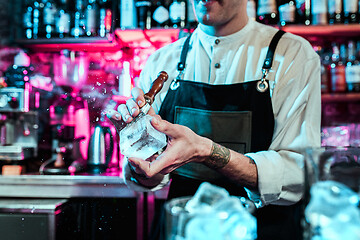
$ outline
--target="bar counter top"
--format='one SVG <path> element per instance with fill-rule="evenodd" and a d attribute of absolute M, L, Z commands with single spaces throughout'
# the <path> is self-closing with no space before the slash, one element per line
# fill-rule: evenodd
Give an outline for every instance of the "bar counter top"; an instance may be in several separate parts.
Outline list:
<path fill-rule="evenodd" d="M 16 176 L 6 176 L 0 175 L 0 197 L 18 197 L 41 198 L 65 198 L 82 197 L 107 198 L 111 197 L 120 198 L 134 198 L 138 197 L 140 193 L 130 190 L 125 184 L 123 179 L 119 173 L 111 173 L 104 175 L 48 175 L 28 174 Z M 156 192 L 154 194 L 156 198 L 166 198 L 167 190 L 165 187 L 164 189 Z"/>

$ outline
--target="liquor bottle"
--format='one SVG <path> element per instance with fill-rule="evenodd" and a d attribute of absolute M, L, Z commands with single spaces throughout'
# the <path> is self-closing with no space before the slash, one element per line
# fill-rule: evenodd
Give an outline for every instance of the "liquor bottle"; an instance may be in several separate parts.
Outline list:
<path fill-rule="evenodd" d="M 347 86 L 347 90 L 350 92 L 360 92 L 360 65 L 359 61 L 356 56 L 357 48 L 357 47 L 354 41 L 350 40 L 348 43 L 348 54 L 346 66 L 345 71 L 346 80 Z"/>
<path fill-rule="evenodd" d="M 35 0 L 33 4 L 33 14 L 32 18 L 33 28 L 33 39 L 38 39 L 40 36 L 40 29 L 42 25 L 42 15 L 43 3 L 38 0 Z"/>
<path fill-rule="evenodd" d="M 345 0 L 343 1 L 344 7 L 344 22 L 345 24 L 352 23 L 357 23 L 358 21 L 358 6 L 359 8 L 358 0 Z M 360 1 L 359 2 L 360 4 Z"/>
<path fill-rule="evenodd" d="M 28 39 L 34 38 L 33 37 L 33 24 L 32 20 L 33 12 L 33 2 L 29 0 L 27 1 L 26 2 L 24 7 L 23 18 L 23 30 L 25 34 L 25 38 Z"/>
<path fill-rule="evenodd" d="M 97 28 L 96 26 L 97 20 L 96 22 L 97 16 L 97 11 L 96 0 L 88 0 L 87 3 L 85 13 L 86 22 L 85 23 L 85 31 L 87 36 L 96 36 L 97 32 Z"/>
<path fill-rule="evenodd" d="M 83 36 L 84 36 L 85 32 L 86 19 L 85 16 L 84 5 L 83 0 L 76 0 L 75 5 L 75 10 L 73 18 L 73 22 L 71 31 L 71 35 L 76 38 Z"/>
<path fill-rule="evenodd" d="M 187 8 L 186 0 L 173 0 L 169 7 L 169 10 L 170 22 L 173 28 L 184 28 L 186 24 L 186 16 Z"/>
<path fill-rule="evenodd" d="M 279 17 L 280 25 L 283 26 L 296 23 L 296 9 L 295 2 L 292 0 L 288 1 L 287 1 L 283 4 L 279 6 Z"/>
<path fill-rule="evenodd" d="M 112 20 L 113 22 L 113 15 L 112 4 L 111 0 L 99 0 L 98 5 L 99 3 L 99 21 L 98 34 L 100 37 L 104 37 L 109 33 L 111 32 L 113 25 Z"/>
<path fill-rule="evenodd" d="M 343 12 L 342 0 L 328 0 L 328 14 L 329 24 L 335 24 L 342 23 L 343 21 L 342 10 Z"/>
<path fill-rule="evenodd" d="M 262 23 L 270 25 L 274 25 L 278 24 L 279 20 L 279 19 L 276 2 L 275 0 L 260 0 L 258 1 L 257 16 L 257 21 L 261 22 Z"/>
<path fill-rule="evenodd" d="M 61 38 L 68 37 L 70 34 L 70 26 L 71 18 L 69 10 L 69 4 L 68 0 L 61 0 L 59 4 L 58 11 L 58 13 L 56 21 L 56 31 L 59 38 Z"/>
<path fill-rule="evenodd" d="M 120 28 L 123 29 L 130 29 L 137 28 L 137 15 L 136 11 L 135 2 L 134 0 L 121 0 L 120 3 Z"/>
<path fill-rule="evenodd" d="M 332 51 L 333 49 L 332 56 L 332 62 L 330 66 L 331 91 L 334 92 L 345 92 L 347 88 L 346 83 L 345 73 L 344 54 L 344 50 L 346 51 L 343 44 L 339 47 L 337 43 L 333 43 L 332 46 Z"/>
<path fill-rule="evenodd" d="M 51 0 L 43 0 L 44 7 L 43 10 L 43 22 L 42 33 L 41 35 L 46 37 L 48 39 L 56 36 L 55 33 L 55 20 L 57 11 L 55 3 Z"/>
<path fill-rule="evenodd" d="M 311 20 L 312 25 L 325 25 L 328 23 L 327 18 L 327 4 L 326 0 L 317 0 L 315 1 L 311 1 L 311 10 L 312 22 Z"/>
<path fill-rule="evenodd" d="M 297 22 L 306 25 L 310 25 L 311 23 L 311 1 L 309 0 L 297 0 L 296 2 L 297 16 L 296 18 L 298 19 Z"/>
<path fill-rule="evenodd" d="M 154 11 L 153 9 L 152 20 L 152 27 L 158 27 L 167 28 L 169 25 L 169 11 L 165 1 L 161 0 L 159 0 L 153 5 Z"/>
<path fill-rule="evenodd" d="M 151 1 L 147 0 L 137 0 L 135 4 L 137 11 L 138 23 L 138 27 L 141 29 L 150 29 L 151 27 L 151 22 L 152 18 L 151 7 L 152 6 Z"/>
<path fill-rule="evenodd" d="M 256 20 L 256 4 L 254 0 L 248 0 L 247 5 L 247 13 L 249 18 L 255 20 Z"/>
<path fill-rule="evenodd" d="M 194 9 L 192 2 L 194 1 L 190 0 L 187 0 L 187 11 L 186 24 L 187 28 L 191 29 L 196 28 L 196 27 L 198 24 L 197 18 L 196 17 Z M 254 0 L 249 0 L 252 1 Z"/>
<path fill-rule="evenodd" d="M 326 53 L 324 48 L 321 46 L 314 46 L 314 50 L 317 52 L 320 57 L 321 63 L 321 93 L 328 93 L 330 92 L 329 75 L 330 59 L 330 55 Z"/>

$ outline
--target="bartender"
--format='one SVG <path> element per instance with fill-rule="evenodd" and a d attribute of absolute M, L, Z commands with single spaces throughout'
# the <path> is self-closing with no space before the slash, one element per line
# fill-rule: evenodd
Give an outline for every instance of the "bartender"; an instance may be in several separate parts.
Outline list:
<path fill-rule="evenodd" d="M 107 114 L 111 118 L 131 122 L 145 102 L 143 95 L 149 90 L 158 72 L 166 71 L 170 78 L 156 97 L 149 114 L 153 115 L 152 125 L 169 137 L 166 149 L 160 154 L 147 159 L 128 158 L 123 165 L 125 182 L 131 188 L 138 191 L 156 191 L 171 181 L 168 198 L 193 195 L 201 182 L 207 181 L 225 188 L 233 195 L 247 195 L 257 205 L 258 239 L 301 239 L 299 217 L 303 188 L 303 158 L 299 150 L 309 146 L 315 147 L 320 145 L 321 96 L 320 91 L 320 59 L 307 41 L 300 37 L 254 21 L 248 18 L 246 10 L 247 0 L 194 0 L 193 5 L 199 24 L 190 37 L 181 39 L 160 49 L 150 57 L 140 76 L 140 87 L 132 90 L 133 98 L 118 107 L 118 112 Z"/>

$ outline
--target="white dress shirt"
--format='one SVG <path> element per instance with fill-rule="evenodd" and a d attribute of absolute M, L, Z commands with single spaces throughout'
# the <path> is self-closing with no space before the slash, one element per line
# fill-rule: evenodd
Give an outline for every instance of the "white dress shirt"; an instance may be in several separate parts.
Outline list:
<path fill-rule="evenodd" d="M 316 147 L 320 146 L 321 93 L 320 88 L 320 59 L 309 43 L 305 39 L 287 32 L 280 40 L 275 52 L 272 68 L 267 78 L 270 83 L 270 93 L 275 121 L 273 137 L 269 150 L 259 152 L 247 153 L 256 163 L 258 174 L 258 192 L 247 190 L 249 196 L 259 207 L 269 204 L 289 205 L 301 199 L 303 191 L 304 164 L 301 150 L 308 146 Z M 212 84 L 232 84 L 262 79 L 262 66 L 271 40 L 278 29 L 249 20 L 246 26 L 238 32 L 224 37 L 216 37 L 208 35 L 201 30 L 201 24 L 192 34 L 183 79 Z M 157 95 L 153 106 L 156 112 L 159 110 L 172 80 L 178 76 L 177 67 L 185 37 L 173 43 L 162 48 L 150 56 L 141 73 L 139 83 L 141 88 L 146 92 L 150 89 L 151 83 L 157 76 L 160 71 L 166 71 L 169 75 L 169 79 L 165 84 L 161 92 Z M 136 184 L 133 179 L 127 165 L 127 161 L 124 161 L 124 178 L 129 187 L 135 190 L 146 191 L 155 191 L 167 184 L 169 177 L 165 177 L 160 185 L 152 189 L 147 189 Z M 214 64 L 221 64 L 217 69 Z"/>

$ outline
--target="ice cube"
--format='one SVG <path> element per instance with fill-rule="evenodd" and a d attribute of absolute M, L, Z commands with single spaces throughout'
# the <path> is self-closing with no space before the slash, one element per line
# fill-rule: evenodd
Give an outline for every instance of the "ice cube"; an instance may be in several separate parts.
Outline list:
<path fill-rule="evenodd" d="M 311 198 L 309 203 L 305 210 L 305 215 L 311 226 L 316 227 L 323 227 L 329 224 L 332 218 L 339 214 L 347 208 L 356 208 L 359 203 L 359 196 L 347 186 L 341 183 L 334 181 L 329 180 L 315 183 L 311 188 Z"/>
<path fill-rule="evenodd" d="M 186 210 L 191 213 L 198 212 L 202 212 L 211 211 L 214 205 L 223 199 L 229 197 L 229 193 L 223 188 L 213 185 L 207 182 L 203 182 L 199 187 L 195 194 L 187 203 L 185 207 Z"/>
<path fill-rule="evenodd" d="M 221 227 L 221 231 L 223 235 L 223 239 L 229 239 L 233 240 L 240 239 L 256 239 L 257 235 L 257 225 L 256 218 L 249 213 L 243 205 L 241 201 L 238 197 L 230 196 L 224 199 L 215 204 L 213 210 L 219 213 L 224 217 L 226 217 L 222 223 Z"/>
<path fill-rule="evenodd" d="M 257 225 L 256 218 L 249 213 L 243 206 L 239 198 L 232 196 L 225 198 L 215 204 L 211 211 L 204 213 L 197 212 L 192 219 L 188 220 L 185 231 L 186 240 L 199 240 L 204 239 L 209 240 L 213 239 L 220 240 L 224 239 L 233 240 L 249 240 L 256 239 L 257 235 Z"/>
<path fill-rule="evenodd" d="M 256 218 L 249 213 L 249 207 L 243 205 L 244 201 L 238 197 L 232 196 L 223 188 L 204 182 L 199 187 L 194 196 L 174 199 L 167 203 L 167 232 L 171 235 L 170 239 L 174 239 L 174 236 L 179 236 L 187 240 L 221 240 L 225 239 L 232 240 L 252 240 L 257 238 L 257 225 Z"/>
<path fill-rule="evenodd" d="M 220 220 L 216 213 L 212 213 L 214 214 L 198 215 L 196 216 L 189 221 L 186 226 L 185 235 L 185 239 L 188 240 L 219 240 L 224 239 L 221 232 L 219 229 L 221 222 L 221 218 Z"/>
<path fill-rule="evenodd" d="M 320 234 L 322 237 L 322 239 L 331 240 L 344 240 L 342 239 L 351 240 L 360 240 L 360 210 L 355 206 L 349 207 L 343 210 L 338 214 L 332 218 L 327 226 L 320 228 Z"/>
<path fill-rule="evenodd" d="M 142 159 L 146 159 L 150 157 L 156 153 L 167 145 L 167 140 L 165 134 L 158 131 L 151 125 L 152 116 L 148 115 L 144 115 L 144 116 L 136 121 L 128 125 L 120 131 L 120 146 L 121 154 L 127 157 L 134 157 Z"/>

